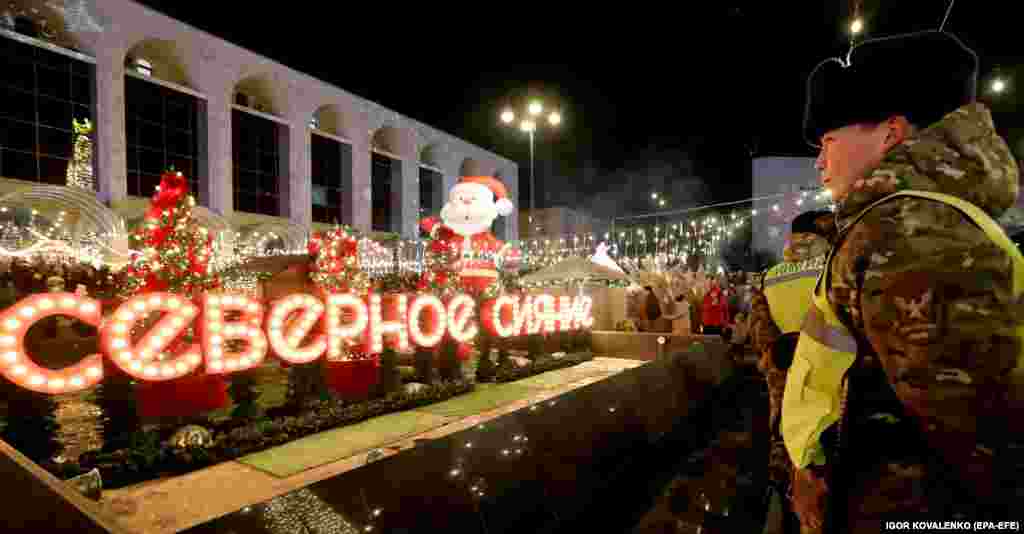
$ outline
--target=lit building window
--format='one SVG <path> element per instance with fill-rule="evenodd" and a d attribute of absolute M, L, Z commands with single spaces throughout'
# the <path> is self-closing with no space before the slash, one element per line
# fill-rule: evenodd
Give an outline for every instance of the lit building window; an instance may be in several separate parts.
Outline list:
<path fill-rule="evenodd" d="M 280 216 L 280 146 L 279 139 L 281 126 L 276 122 L 242 111 L 235 109 L 232 116 L 233 144 L 233 178 L 234 206 L 236 211 L 276 216 Z"/>
<path fill-rule="evenodd" d="M 393 184 L 400 183 L 401 162 L 375 152 L 372 153 L 371 178 L 372 213 L 372 231 L 391 232 L 396 231 L 393 219 L 392 192 Z"/>
<path fill-rule="evenodd" d="M 93 65 L 41 48 L 5 38 L 0 38 L 0 55 L 4 64 L 4 72 L 0 79 L 0 177 L 58 185 L 66 184 L 68 167 L 73 157 L 73 120 L 94 119 L 91 107 L 94 69 Z"/>
<path fill-rule="evenodd" d="M 342 203 L 343 188 L 351 182 L 351 146 L 314 133 L 311 139 L 312 221 L 331 224 L 341 223 L 343 210 Z"/>
<path fill-rule="evenodd" d="M 419 200 L 421 213 L 428 214 L 438 214 L 443 203 L 442 198 L 443 178 L 442 174 L 434 170 L 420 166 L 419 175 Z"/>
<path fill-rule="evenodd" d="M 190 191 L 201 201 L 198 155 L 198 122 L 201 118 L 201 101 L 195 97 L 142 79 L 125 76 L 125 127 L 127 151 L 127 193 L 132 196 L 147 197 L 153 194 L 163 171 L 171 167 L 183 173 L 189 181 Z"/>

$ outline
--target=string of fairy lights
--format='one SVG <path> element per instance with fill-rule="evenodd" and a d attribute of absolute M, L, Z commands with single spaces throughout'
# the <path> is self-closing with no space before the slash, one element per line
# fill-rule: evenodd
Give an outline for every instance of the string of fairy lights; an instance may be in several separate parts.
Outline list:
<path fill-rule="evenodd" d="M 601 243 L 607 246 L 609 256 L 624 267 L 653 262 L 663 267 L 686 262 L 695 255 L 707 267 L 718 267 L 722 250 L 739 236 L 744 227 L 756 221 L 783 235 L 791 219 L 801 212 L 813 209 L 832 209 L 831 197 L 821 189 L 754 198 L 728 204 L 744 208 L 724 208 L 720 205 L 700 207 L 678 212 L 648 214 L 618 223 L 614 229 L 601 233 L 580 233 L 523 240 L 517 244 L 522 253 L 519 268 L 535 270 L 575 257 L 591 257 Z M 44 253 L 52 260 L 58 256 L 65 261 L 100 264 L 105 256 L 105 237 L 86 232 L 78 236 L 68 223 L 65 210 L 45 218 L 35 209 L 1 206 L 0 211 L 0 254 L 27 257 Z M 223 232 L 215 236 L 214 269 L 219 272 L 233 272 L 234 276 L 224 282 L 235 289 L 253 289 L 261 275 L 236 269 L 248 259 L 280 255 L 300 255 L 306 253 L 306 242 L 291 243 L 278 233 L 257 231 L 240 238 L 236 235 L 229 238 Z M 396 274 L 418 274 L 427 270 L 427 241 L 420 239 L 401 239 L 383 243 L 363 237 L 359 241 L 359 264 L 372 280 Z M 502 258 L 490 252 L 467 251 L 468 259 L 501 262 Z M 64 243 L 64 248 L 48 245 Z"/>
<path fill-rule="evenodd" d="M 740 235 L 745 226 L 755 221 L 766 226 L 773 238 L 788 233 L 788 225 L 797 214 L 811 210 L 834 210 L 834 204 L 827 190 L 816 188 L 802 191 L 757 197 L 729 203 L 688 209 L 683 211 L 647 214 L 630 219 L 618 219 L 614 228 L 602 233 L 583 233 L 528 239 L 520 244 L 524 254 L 524 263 L 531 268 L 545 267 L 569 258 L 592 255 L 599 244 L 604 243 L 609 247 L 609 256 L 625 266 L 647 260 L 667 264 L 686 261 L 696 255 L 705 264 L 718 264 L 722 250 Z"/>

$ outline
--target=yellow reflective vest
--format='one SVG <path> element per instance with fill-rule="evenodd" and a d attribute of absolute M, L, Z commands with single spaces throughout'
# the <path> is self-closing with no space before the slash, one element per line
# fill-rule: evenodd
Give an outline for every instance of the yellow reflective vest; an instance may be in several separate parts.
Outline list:
<path fill-rule="evenodd" d="M 814 287 L 812 305 L 801 328 L 799 340 L 792 364 L 788 372 L 782 404 L 780 428 L 789 457 L 798 468 L 804 468 L 811 464 L 824 465 L 825 457 L 820 439 L 823 432 L 841 418 L 842 389 L 846 372 L 853 365 L 857 352 L 857 343 L 847 328 L 842 324 L 828 300 L 828 287 L 822 280 L 828 280 L 833 256 L 840 246 L 844 236 L 842 232 L 834 244 Z M 852 228 L 871 208 L 897 197 L 913 197 L 937 201 L 955 208 L 986 233 L 990 240 L 1008 253 L 1012 260 L 1013 270 L 1013 295 L 1019 298 L 1024 291 L 1024 257 L 996 221 L 975 205 L 956 197 L 940 193 L 917 191 L 901 191 L 885 197 L 867 207 L 846 228 Z M 1017 335 L 1024 340 L 1024 326 L 1018 328 Z"/>
<path fill-rule="evenodd" d="M 784 262 L 773 267 L 766 272 L 762 284 L 762 290 L 768 302 L 771 317 L 783 334 L 799 331 L 807 313 L 811 307 L 811 296 L 815 286 L 815 281 L 824 267 L 826 256 L 820 255 L 800 262 Z"/>

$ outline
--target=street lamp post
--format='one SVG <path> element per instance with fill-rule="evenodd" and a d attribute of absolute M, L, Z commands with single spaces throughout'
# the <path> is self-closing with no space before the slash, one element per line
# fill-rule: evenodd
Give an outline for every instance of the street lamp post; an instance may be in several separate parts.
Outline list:
<path fill-rule="evenodd" d="M 535 167 L 535 132 L 538 126 L 537 122 L 531 118 L 527 118 L 520 123 L 519 128 L 524 132 L 528 134 L 530 155 L 530 191 L 529 206 L 531 215 L 536 208 Z M 528 106 L 527 111 L 524 115 L 528 117 L 536 117 L 540 115 L 544 109 L 542 104 L 538 101 L 532 101 Z M 502 122 L 507 125 L 511 125 L 516 119 L 516 113 L 511 110 L 507 109 L 500 114 Z M 547 118 L 549 126 L 556 127 L 561 123 L 561 114 L 556 111 L 550 113 Z"/>

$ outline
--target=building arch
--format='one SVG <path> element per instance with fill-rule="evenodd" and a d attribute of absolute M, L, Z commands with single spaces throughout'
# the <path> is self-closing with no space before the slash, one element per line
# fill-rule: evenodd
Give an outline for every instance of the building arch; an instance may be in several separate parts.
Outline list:
<path fill-rule="evenodd" d="M 371 138 L 371 148 L 386 152 L 399 157 L 403 156 L 409 152 L 409 144 L 401 128 L 394 126 L 383 126 L 374 132 Z"/>
<path fill-rule="evenodd" d="M 439 169 L 444 168 L 447 157 L 446 147 L 439 143 L 432 143 L 425 146 L 420 150 L 419 163 L 428 166 Z"/>
<path fill-rule="evenodd" d="M 312 117 L 311 126 L 323 132 L 351 140 L 353 139 L 354 127 L 354 120 L 339 104 L 325 104 L 320 106 L 313 112 Z"/>
<path fill-rule="evenodd" d="M 128 50 L 125 57 L 125 66 L 126 70 L 189 88 L 196 88 L 196 74 L 186 60 L 188 56 L 177 43 L 171 40 L 150 38 L 145 38 L 131 46 Z"/>
<path fill-rule="evenodd" d="M 284 116 L 286 105 L 283 94 L 271 76 L 266 74 L 255 74 L 241 78 L 235 85 L 233 92 L 233 102 L 252 109 L 280 117 Z"/>
<path fill-rule="evenodd" d="M 96 58 L 97 53 L 95 41 L 86 36 L 95 36 L 103 29 L 91 13 L 86 9 L 69 9 L 70 5 L 59 5 L 55 2 L 27 2 L 25 7 L 32 22 L 41 39 L 71 50 L 78 51 Z"/>

